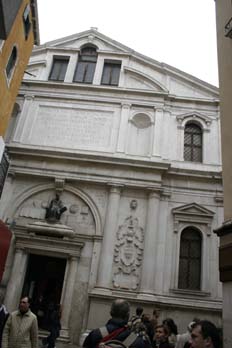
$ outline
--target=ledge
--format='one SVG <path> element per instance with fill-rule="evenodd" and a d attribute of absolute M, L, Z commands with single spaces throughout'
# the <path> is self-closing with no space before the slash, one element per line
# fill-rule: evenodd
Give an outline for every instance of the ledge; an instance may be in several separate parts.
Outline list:
<path fill-rule="evenodd" d="M 179 289 L 170 289 L 170 292 L 177 294 L 184 295 L 186 295 L 186 297 L 210 297 L 211 295 L 211 293 L 209 292 L 195 290 Z"/>

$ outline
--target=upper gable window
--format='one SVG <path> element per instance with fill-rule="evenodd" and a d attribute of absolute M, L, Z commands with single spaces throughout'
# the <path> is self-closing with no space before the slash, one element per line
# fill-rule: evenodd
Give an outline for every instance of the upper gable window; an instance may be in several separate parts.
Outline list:
<path fill-rule="evenodd" d="M 87 83 L 91 84 L 93 81 L 94 74 L 97 60 L 97 55 L 96 48 L 93 46 L 87 46 L 80 50 L 81 51 L 79 55 L 78 61 L 73 81 L 75 82 L 82 83 Z"/>
<path fill-rule="evenodd" d="M 69 61 L 69 57 L 54 57 L 53 62 L 52 68 L 49 76 L 49 80 L 60 81 L 64 81 Z"/>
<path fill-rule="evenodd" d="M 118 86 L 120 74 L 121 66 L 121 61 L 109 61 L 105 60 L 104 65 L 101 83 L 103 85 L 107 85 Z"/>
<path fill-rule="evenodd" d="M 10 80 L 13 74 L 15 67 L 17 59 L 17 49 L 15 45 L 13 48 L 10 56 L 5 70 L 6 70 L 6 74 L 9 81 Z"/>
<path fill-rule="evenodd" d="M 23 20 L 24 28 L 25 38 L 27 41 L 27 37 L 28 38 L 31 26 L 30 17 L 30 5 L 28 4 L 25 9 L 23 15 Z"/>
<path fill-rule="evenodd" d="M 184 160 L 187 161 L 198 162 L 202 162 L 202 128 L 194 123 L 187 123 L 185 127 L 184 134 Z"/>

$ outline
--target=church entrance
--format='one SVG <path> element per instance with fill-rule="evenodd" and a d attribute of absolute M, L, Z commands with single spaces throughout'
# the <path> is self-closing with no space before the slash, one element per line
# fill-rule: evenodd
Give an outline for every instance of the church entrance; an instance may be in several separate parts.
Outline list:
<path fill-rule="evenodd" d="M 28 266 L 24 283 L 23 290 L 23 295 L 29 295 L 32 301 L 31 306 L 31 310 L 37 315 L 38 319 L 38 324 L 41 329 L 49 329 L 49 323 L 50 313 L 53 309 L 55 305 L 60 303 L 65 271 L 66 265 L 66 259 L 30 254 L 29 257 Z"/>

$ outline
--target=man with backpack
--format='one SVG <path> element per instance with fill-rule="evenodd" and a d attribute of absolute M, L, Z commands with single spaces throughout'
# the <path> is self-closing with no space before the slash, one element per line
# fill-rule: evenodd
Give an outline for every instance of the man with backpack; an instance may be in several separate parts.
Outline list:
<path fill-rule="evenodd" d="M 126 300 L 122 299 L 117 299 L 113 301 L 110 312 L 111 318 L 106 324 L 105 327 L 99 328 L 92 331 L 89 334 L 86 338 L 83 344 L 83 348 L 98 348 L 100 343 L 100 347 L 110 347 L 110 341 L 115 340 L 122 342 L 126 347 L 141 348 L 150 348 L 151 346 L 148 336 L 147 336 L 144 328 L 141 328 L 141 331 L 136 325 L 136 330 L 134 330 L 133 325 L 128 325 L 128 321 L 130 314 L 130 308 L 129 304 Z"/>

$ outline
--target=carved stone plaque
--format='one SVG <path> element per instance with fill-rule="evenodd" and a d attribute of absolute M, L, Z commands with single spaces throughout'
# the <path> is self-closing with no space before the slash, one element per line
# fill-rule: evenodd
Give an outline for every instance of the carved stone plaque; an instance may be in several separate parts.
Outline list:
<path fill-rule="evenodd" d="M 72 148 L 76 149 L 83 148 L 103 149 L 108 150 L 111 144 L 111 134 L 113 126 L 113 112 L 101 110 L 79 109 L 60 107 L 61 108 L 50 106 L 40 106 L 38 110 L 37 116 L 31 131 L 30 143 L 38 145 Z"/>
<path fill-rule="evenodd" d="M 140 275 L 140 269 L 143 253 L 143 247 L 144 233 L 143 229 L 139 225 L 138 218 L 132 216 L 132 215 L 125 219 L 123 225 L 119 226 L 116 237 L 117 238 L 114 251 L 114 267 L 113 284 L 115 288 L 130 289 L 134 290 L 138 287 Z"/>

